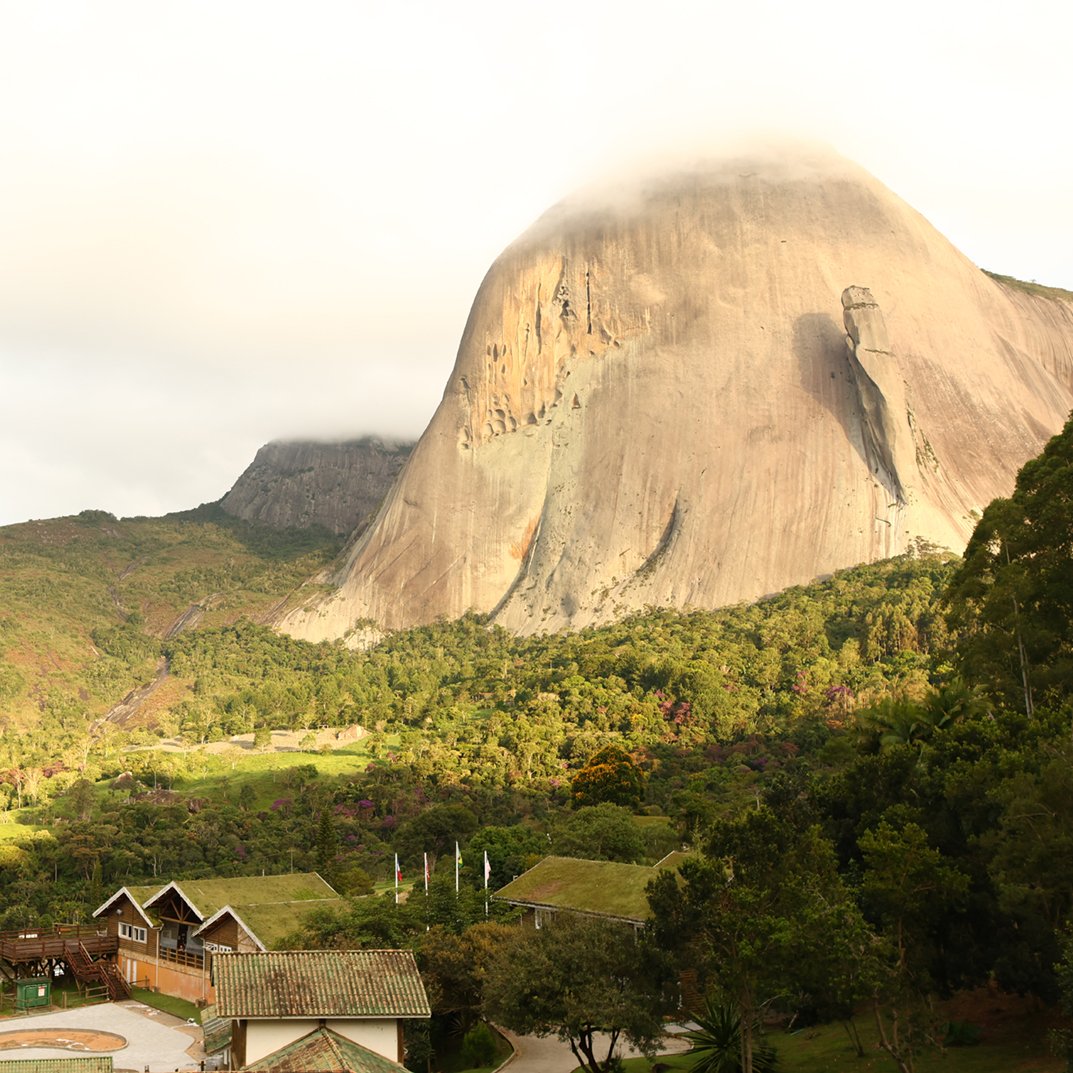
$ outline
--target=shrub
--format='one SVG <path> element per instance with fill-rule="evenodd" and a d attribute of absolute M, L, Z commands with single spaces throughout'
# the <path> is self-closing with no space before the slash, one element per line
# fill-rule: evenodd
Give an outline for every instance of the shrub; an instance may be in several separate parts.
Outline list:
<path fill-rule="evenodd" d="M 496 1051 L 496 1043 L 491 1030 L 485 1022 L 481 1021 L 466 1032 L 463 1038 L 461 1053 L 465 1068 L 478 1068 L 492 1065 L 495 1061 Z"/>

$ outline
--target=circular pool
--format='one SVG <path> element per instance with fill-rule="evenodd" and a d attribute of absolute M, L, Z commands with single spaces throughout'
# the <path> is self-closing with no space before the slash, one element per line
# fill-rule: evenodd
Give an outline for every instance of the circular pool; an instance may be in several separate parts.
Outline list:
<path fill-rule="evenodd" d="M 0 1032 L 0 1050 L 28 1048 L 53 1048 L 85 1053 L 111 1052 L 126 1047 L 127 1039 L 119 1034 L 98 1030 L 88 1030 L 57 1027 L 53 1028 L 26 1028 L 12 1031 Z"/>

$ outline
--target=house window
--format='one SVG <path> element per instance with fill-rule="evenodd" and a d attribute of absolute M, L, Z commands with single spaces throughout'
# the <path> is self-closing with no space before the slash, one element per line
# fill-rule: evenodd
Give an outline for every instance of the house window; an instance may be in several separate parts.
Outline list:
<path fill-rule="evenodd" d="M 225 952 L 232 952 L 234 948 L 232 946 L 224 944 L 205 941 L 204 945 L 204 949 L 210 953 Z"/>
<path fill-rule="evenodd" d="M 140 943 L 147 943 L 147 929 L 120 922 L 119 927 L 119 937 L 125 939 Z"/>

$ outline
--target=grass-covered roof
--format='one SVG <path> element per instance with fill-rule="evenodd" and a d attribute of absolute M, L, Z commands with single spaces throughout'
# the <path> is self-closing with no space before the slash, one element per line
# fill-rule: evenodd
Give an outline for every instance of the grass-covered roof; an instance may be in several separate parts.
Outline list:
<path fill-rule="evenodd" d="M 265 948 L 272 949 L 286 936 L 298 929 L 310 913 L 318 909 L 340 909 L 345 904 L 334 889 L 317 873 L 296 873 L 287 875 L 185 880 L 127 887 L 128 892 L 154 924 L 160 924 L 153 907 L 168 888 L 176 890 L 197 912 L 204 922 L 226 908 L 230 909 Z"/>
<path fill-rule="evenodd" d="M 642 923 L 650 917 L 646 888 L 664 863 L 655 867 L 615 862 L 597 861 L 550 856 L 544 859 L 519 877 L 495 893 L 494 898 L 529 907 L 571 911 Z"/>
<path fill-rule="evenodd" d="M 312 912 L 325 909 L 344 910 L 347 904 L 343 898 L 336 897 L 323 899 L 268 903 L 232 907 L 240 920 L 261 942 L 269 950 L 276 949 L 285 937 L 297 931 Z"/>
<path fill-rule="evenodd" d="M 236 877 L 216 879 L 177 880 L 172 884 L 205 920 L 227 905 L 241 911 L 240 907 L 338 898 L 338 894 L 316 873 L 297 873 L 274 876 Z M 155 887 L 150 896 L 162 894 L 162 887 Z"/>

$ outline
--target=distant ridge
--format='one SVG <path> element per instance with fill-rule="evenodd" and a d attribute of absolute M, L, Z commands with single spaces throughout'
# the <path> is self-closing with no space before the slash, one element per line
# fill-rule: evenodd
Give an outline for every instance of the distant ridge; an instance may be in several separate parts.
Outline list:
<path fill-rule="evenodd" d="M 234 516 L 280 529 L 321 527 L 344 536 L 370 521 L 409 457 L 413 443 L 366 437 L 343 442 L 275 441 L 260 448 L 252 462 L 221 501 L 222 509 Z"/>
<path fill-rule="evenodd" d="M 829 152 L 796 147 L 686 168 L 609 193 L 570 200 L 551 210 L 497 259 L 479 288 L 441 404 L 373 525 L 350 548 L 323 591 L 283 619 L 283 629 L 310 639 L 346 636 L 357 620 L 397 628 L 476 610 L 517 633 L 580 627 L 650 605 L 710 608 L 752 599 L 848 566 L 900 553 L 919 540 L 960 551 L 984 505 L 1011 490 L 1017 469 L 1061 428 L 1073 402 L 1073 303 L 989 277 L 966 259 L 922 217 L 860 168 Z"/>

